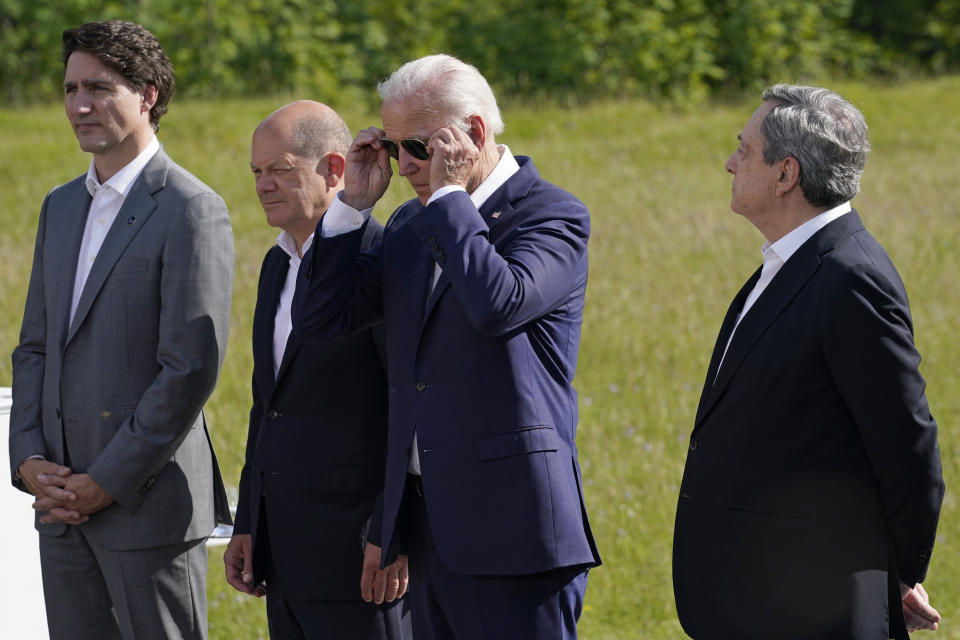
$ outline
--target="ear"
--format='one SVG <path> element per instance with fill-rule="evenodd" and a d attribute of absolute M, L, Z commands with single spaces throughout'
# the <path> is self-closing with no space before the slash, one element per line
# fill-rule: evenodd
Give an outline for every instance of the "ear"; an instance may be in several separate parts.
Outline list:
<path fill-rule="evenodd" d="M 478 149 L 483 149 L 486 137 L 486 126 L 480 115 L 473 115 L 468 118 L 468 123 L 470 128 L 469 133 L 471 139 Z"/>
<path fill-rule="evenodd" d="M 335 152 L 330 152 L 319 160 L 316 170 L 318 174 L 324 177 L 329 188 L 339 187 L 344 178 L 346 161 L 344 156 Z"/>
<path fill-rule="evenodd" d="M 786 157 L 781 163 L 780 169 L 775 189 L 776 196 L 781 197 L 785 196 L 795 187 L 799 185 L 800 175 L 801 168 L 798 161 L 792 157 Z"/>
<path fill-rule="evenodd" d="M 156 103 L 158 98 L 158 90 L 156 86 L 152 84 L 146 84 L 141 93 L 141 103 L 140 107 L 141 113 L 150 111 Z"/>

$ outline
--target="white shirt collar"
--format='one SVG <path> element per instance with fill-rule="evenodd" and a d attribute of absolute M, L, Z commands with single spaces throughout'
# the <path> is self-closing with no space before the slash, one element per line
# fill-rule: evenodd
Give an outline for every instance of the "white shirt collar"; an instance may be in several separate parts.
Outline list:
<path fill-rule="evenodd" d="M 519 165 L 509 149 L 507 145 L 497 145 L 497 149 L 500 154 L 500 160 L 494 169 L 469 197 L 478 210 L 488 198 L 514 175 L 519 169 Z"/>
<path fill-rule="evenodd" d="M 852 210 L 851 203 L 847 201 L 808 220 L 775 242 L 767 242 L 762 246 L 761 251 L 765 258 L 768 256 L 768 250 L 772 250 L 781 261 L 785 263 L 803 244 L 826 225 Z"/>
<path fill-rule="evenodd" d="M 298 254 L 295 241 L 292 235 L 282 230 L 276 239 L 276 244 L 293 259 L 300 261 L 301 255 L 305 255 L 308 250 L 312 245 L 314 235 L 310 234 L 304 242 L 299 255 Z"/>
<path fill-rule="evenodd" d="M 132 161 L 115 174 L 102 185 L 100 183 L 97 177 L 94 160 L 91 161 L 86 180 L 86 187 L 92 197 L 100 186 L 109 187 L 125 198 L 134 182 L 146 165 L 161 148 L 155 134 L 144 150 Z"/>

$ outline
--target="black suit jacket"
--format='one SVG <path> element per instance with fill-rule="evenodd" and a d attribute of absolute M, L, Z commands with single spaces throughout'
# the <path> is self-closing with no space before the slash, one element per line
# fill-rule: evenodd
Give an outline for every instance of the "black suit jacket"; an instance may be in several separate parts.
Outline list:
<path fill-rule="evenodd" d="M 255 583 L 272 573 L 290 597 L 359 601 L 363 550 L 373 511 L 383 490 L 387 419 L 387 388 L 380 326 L 340 339 L 305 339 L 291 332 L 275 382 L 273 364 L 273 335 L 277 306 L 288 268 L 289 256 L 279 247 L 273 247 L 266 255 L 261 271 L 253 329 L 253 395 L 245 462 L 241 476 L 235 533 L 252 533 Z M 370 221 L 363 242 L 368 246 L 383 233 L 379 223 Z"/>
<path fill-rule="evenodd" d="M 732 302 L 718 337 L 696 418 L 679 497 L 674 540 L 674 586 L 679 618 L 686 632 L 696 638 L 907 638 L 897 587 L 899 579 L 910 584 L 923 580 L 932 550 L 943 490 L 935 423 L 927 406 L 904 285 L 885 251 L 865 229 L 855 211 L 828 224 L 800 247 L 782 268 L 739 325 L 719 370 L 720 360 L 739 311 L 760 274 L 756 272 Z"/>

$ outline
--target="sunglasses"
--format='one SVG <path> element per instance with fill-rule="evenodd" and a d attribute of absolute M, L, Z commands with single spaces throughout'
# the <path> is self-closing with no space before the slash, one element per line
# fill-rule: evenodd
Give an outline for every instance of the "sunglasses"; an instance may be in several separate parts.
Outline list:
<path fill-rule="evenodd" d="M 392 158 L 399 159 L 399 146 L 402 146 L 405 151 L 413 157 L 421 161 L 429 159 L 430 155 L 427 149 L 426 142 L 419 139 L 403 139 L 398 142 L 388 138 L 381 138 L 380 143 Z"/>

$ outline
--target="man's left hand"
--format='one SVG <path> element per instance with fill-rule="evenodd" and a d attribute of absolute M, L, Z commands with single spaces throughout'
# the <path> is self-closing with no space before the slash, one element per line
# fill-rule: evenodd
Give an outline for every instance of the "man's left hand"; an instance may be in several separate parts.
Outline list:
<path fill-rule="evenodd" d="M 64 501 L 59 501 L 49 497 L 38 498 L 33 504 L 34 509 L 48 512 L 39 519 L 43 523 L 52 523 L 81 524 L 89 519 L 90 515 L 107 507 L 113 502 L 113 498 L 95 481 L 87 474 L 74 474 L 64 478 L 49 476 L 42 474 L 37 479 L 42 483 L 56 484 L 75 496 L 76 500 Z"/>
<path fill-rule="evenodd" d="M 430 188 L 433 193 L 444 186 L 458 185 L 466 189 L 474 168 L 480 156 L 480 151 L 468 134 L 457 128 L 441 128 L 433 134 L 427 145 L 431 157 L 430 176 Z"/>
<path fill-rule="evenodd" d="M 918 583 L 912 588 L 901 582 L 900 586 L 903 612 L 908 632 L 923 630 L 937 631 L 941 616 L 929 603 L 929 597 L 922 584 Z"/>
<path fill-rule="evenodd" d="M 361 596 L 364 601 L 379 604 L 390 602 L 402 597 L 406 592 L 409 580 L 408 567 L 408 560 L 406 556 L 400 555 L 397 560 L 383 569 L 379 568 L 382 548 L 367 541 L 365 548 L 362 574 L 361 579 Z"/>

